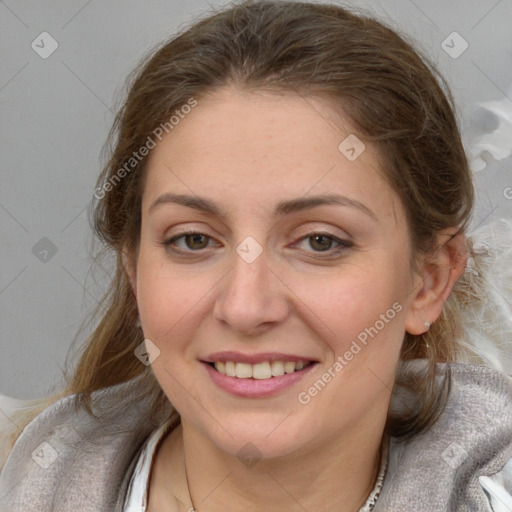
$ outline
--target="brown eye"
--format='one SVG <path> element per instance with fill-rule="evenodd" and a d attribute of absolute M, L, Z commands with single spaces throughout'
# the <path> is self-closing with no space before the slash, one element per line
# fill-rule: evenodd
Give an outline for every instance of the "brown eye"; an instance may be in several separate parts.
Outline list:
<path fill-rule="evenodd" d="M 185 242 L 188 248 L 193 249 L 201 249 L 205 248 L 208 244 L 208 236 L 201 234 L 189 234 L 184 236 Z"/>
<path fill-rule="evenodd" d="M 327 257 L 336 255 L 347 251 L 355 245 L 352 241 L 341 239 L 333 235 L 326 233 L 310 233 L 299 240 L 296 244 L 297 246 L 313 255 L 316 253 L 317 257 Z M 320 253 L 325 253 L 325 255 L 320 256 Z"/>
<path fill-rule="evenodd" d="M 212 240 L 210 237 L 202 233 L 194 232 L 187 232 L 174 236 L 163 242 L 164 246 L 171 251 L 177 253 L 188 253 L 197 252 L 207 248 Z"/>
<path fill-rule="evenodd" d="M 314 249 L 320 251 L 324 251 L 330 249 L 332 245 L 333 239 L 332 237 L 322 234 L 315 234 L 317 235 L 310 236 L 309 239 L 310 246 Z"/>

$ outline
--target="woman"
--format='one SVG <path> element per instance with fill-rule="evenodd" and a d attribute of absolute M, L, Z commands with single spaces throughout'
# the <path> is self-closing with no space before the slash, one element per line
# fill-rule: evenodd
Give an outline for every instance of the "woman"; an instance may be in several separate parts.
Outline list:
<path fill-rule="evenodd" d="M 138 70 L 112 132 L 113 151 L 95 190 L 94 222 L 98 235 L 116 254 L 116 271 L 100 320 L 62 396 L 27 425 L 14 446 L 0 476 L 0 502 L 6 510 L 176 511 L 261 510 L 433 511 L 497 510 L 497 492 L 506 504 L 506 488 L 497 486 L 498 476 L 512 457 L 512 377 L 485 366 L 464 340 L 464 315 L 482 292 L 479 258 L 465 235 L 473 204 L 473 184 L 448 94 L 440 87 L 435 70 L 403 39 L 380 23 L 332 5 L 266 1 L 242 3 L 206 18 L 161 47 Z M 471 272 L 465 272 L 469 255 L 474 261 Z"/>

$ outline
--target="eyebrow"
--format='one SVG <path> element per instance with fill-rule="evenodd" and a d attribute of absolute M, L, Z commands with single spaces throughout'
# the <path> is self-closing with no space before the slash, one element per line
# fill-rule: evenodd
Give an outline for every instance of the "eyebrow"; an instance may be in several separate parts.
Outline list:
<path fill-rule="evenodd" d="M 295 212 L 302 211 L 325 205 L 336 205 L 355 208 L 364 213 L 376 221 L 378 221 L 376 214 L 363 204 L 356 200 L 344 196 L 329 194 L 297 198 L 279 202 L 274 211 L 274 215 L 285 215 Z M 208 199 L 197 196 L 193 196 L 181 194 L 165 193 L 158 197 L 151 205 L 149 209 L 150 213 L 157 206 L 163 204 L 178 204 L 217 216 L 225 220 L 227 216 L 216 203 Z"/>

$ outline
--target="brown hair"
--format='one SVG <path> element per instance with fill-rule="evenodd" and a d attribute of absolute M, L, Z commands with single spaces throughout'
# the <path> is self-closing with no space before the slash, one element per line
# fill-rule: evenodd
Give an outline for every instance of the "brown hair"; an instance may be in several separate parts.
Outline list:
<path fill-rule="evenodd" d="M 97 182 L 102 197 L 94 203 L 93 222 L 97 235 L 116 256 L 116 272 L 102 304 L 102 318 L 89 339 L 65 392 L 74 393 L 87 405 L 93 391 L 126 381 L 147 372 L 147 387 L 140 392 L 151 396 L 155 408 L 164 407 L 168 401 L 152 374 L 134 355 L 134 349 L 143 341 L 143 333 L 136 323 L 137 309 L 130 282 L 123 268 L 123 253 L 132 258 L 136 255 L 140 232 L 142 189 L 146 157 L 129 167 L 125 165 L 163 123 L 168 123 L 172 113 L 194 99 L 200 103 L 202 95 L 227 84 L 250 90 L 261 89 L 327 97 L 348 117 L 362 140 L 375 143 L 381 151 L 385 176 L 405 207 L 415 257 L 434 250 L 439 230 L 457 226 L 463 233 L 469 221 L 473 203 L 473 189 L 471 176 L 454 114 L 454 103 L 448 87 L 433 65 L 405 39 L 379 21 L 336 5 L 278 1 L 250 1 L 237 4 L 203 19 L 153 52 L 130 79 L 127 99 L 118 114 L 110 135 L 111 147 L 108 161 Z M 458 341 L 463 337 L 462 317 L 465 301 L 476 299 L 478 285 L 466 273 L 458 282 L 440 317 L 426 335 L 405 334 L 401 356 L 403 361 L 425 356 L 429 362 L 425 373 L 413 382 L 401 382 L 419 397 L 419 408 L 412 414 L 390 418 L 387 427 L 392 435 L 405 438 L 431 426 L 444 408 L 450 386 L 449 373 L 442 381 L 441 388 L 435 385 L 436 363 L 462 360 L 469 357 L 467 349 Z"/>

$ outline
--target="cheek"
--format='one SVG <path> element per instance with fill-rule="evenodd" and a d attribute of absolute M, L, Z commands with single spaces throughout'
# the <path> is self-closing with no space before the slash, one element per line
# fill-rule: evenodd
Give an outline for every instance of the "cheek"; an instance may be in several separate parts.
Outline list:
<path fill-rule="evenodd" d="M 386 325 L 385 330 L 389 331 L 389 327 L 397 317 L 397 310 L 403 309 L 401 302 L 403 285 L 397 284 L 398 277 L 391 266 L 387 268 L 381 264 L 375 267 L 361 266 L 348 266 L 335 275 L 314 276 L 310 278 L 302 276 L 295 278 L 293 288 L 299 298 L 296 306 L 303 310 L 304 316 L 317 319 L 316 323 L 321 326 L 322 330 L 326 335 L 326 339 L 330 339 L 337 353 L 345 349 L 345 345 L 376 323 L 378 328 L 383 331 L 382 322 Z M 381 320 L 381 314 L 386 318 Z M 305 313 L 309 308 L 310 314 Z"/>
<path fill-rule="evenodd" d="M 374 272 L 368 267 L 361 269 L 353 268 L 334 279 L 312 279 L 297 290 L 299 295 L 308 297 L 310 301 L 302 306 L 304 312 L 308 307 L 312 310 L 308 315 L 311 329 L 320 335 L 329 355 L 321 375 L 316 375 L 305 381 L 301 389 L 303 398 L 310 400 L 319 415 L 324 411 L 350 411 L 354 418 L 362 415 L 376 403 L 385 404 L 387 393 L 392 387 L 404 332 L 404 310 L 402 285 L 398 279 L 403 279 L 393 270 L 394 264 L 382 265 Z M 329 416 L 324 423 L 336 427 L 338 419 Z M 325 393 L 319 379 L 327 383 Z"/>
<path fill-rule="evenodd" d="M 176 335 L 181 332 L 190 324 L 192 318 L 200 308 L 208 293 L 209 284 L 204 275 L 201 279 L 194 278 L 190 272 L 185 274 L 175 267 L 171 269 L 160 257 L 156 256 L 150 251 L 141 250 L 139 257 L 137 270 L 138 306 L 145 337 L 149 338 L 157 344 L 161 349 L 168 345 L 165 341 L 172 338 L 178 343 L 183 337 Z"/>
<path fill-rule="evenodd" d="M 192 269 L 193 265 L 171 265 L 165 255 L 161 255 L 153 248 L 141 248 L 138 261 L 137 275 L 138 295 L 137 300 L 141 322 L 145 338 L 149 338 L 160 349 L 160 356 L 154 365 L 155 373 L 164 368 L 172 372 L 183 371 L 183 364 L 187 365 L 195 362 L 197 356 L 198 340 L 202 350 L 207 352 L 210 341 L 214 340 L 211 319 L 215 298 L 223 284 L 222 280 L 227 271 L 215 267 L 198 269 Z"/>

